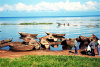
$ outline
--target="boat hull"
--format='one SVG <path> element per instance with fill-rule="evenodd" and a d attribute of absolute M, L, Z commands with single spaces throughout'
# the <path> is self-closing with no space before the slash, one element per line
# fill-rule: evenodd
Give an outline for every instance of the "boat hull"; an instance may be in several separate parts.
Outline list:
<path fill-rule="evenodd" d="M 30 36 L 33 37 L 37 36 L 39 34 L 32 34 L 26 33 L 18 32 L 21 36 L 22 37 Z"/>
<path fill-rule="evenodd" d="M 60 34 L 54 33 L 44 32 L 48 35 L 53 35 L 51 36 L 62 37 L 66 35 L 64 34 Z"/>
<path fill-rule="evenodd" d="M 19 51 L 26 51 L 33 50 L 35 46 L 33 45 L 18 45 L 14 46 L 10 46 L 10 50 Z"/>
<path fill-rule="evenodd" d="M 0 43 L 1 44 L 7 43 L 12 41 L 13 37 L 12 39 L 6 40 L 1 40 Z"/>

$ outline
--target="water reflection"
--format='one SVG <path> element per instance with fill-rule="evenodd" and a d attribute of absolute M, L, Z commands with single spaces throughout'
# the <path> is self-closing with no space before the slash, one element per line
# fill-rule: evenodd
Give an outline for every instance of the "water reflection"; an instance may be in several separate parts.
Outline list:
<path fill-rule="evenodd" d="M 11 48 L 8 46 L 6 46 L 0 49 L 8 50 Z"/>
<path fill-rule="evenodd" d="M 62 45 L 58 44 L 60 45 L 56 45 L 59 47 L 55 48 L 53 44 L 53 46 L 50 46 L 50 50 L 57 51 L 63 50 L 62 47 Z"/>

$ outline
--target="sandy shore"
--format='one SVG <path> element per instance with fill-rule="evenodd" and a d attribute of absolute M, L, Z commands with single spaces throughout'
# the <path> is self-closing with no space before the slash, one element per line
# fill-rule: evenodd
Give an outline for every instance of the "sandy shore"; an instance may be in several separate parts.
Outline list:
<path fill-rule="evenodd" d="M 15 52 L 11 51 L 3 50 L 0 49 L 0 58 L 14 58 L 23 56 L 28 55 L 61 55 L 74 56 L 88 57 L 99 58 L 100 58 L 100 56 L 97 55 L 97 49 L 95 49 L 95 53 L 96 55 L 95 56 L 83 55 L 79 52 L 83 51 L 83 49 L 79 49 L 78 51 L 78 55 L 74 53 L 76 51 L 72 50 L 67 50 L 57 51 L 43 50 L 36 50 L 23 52 Z"/>

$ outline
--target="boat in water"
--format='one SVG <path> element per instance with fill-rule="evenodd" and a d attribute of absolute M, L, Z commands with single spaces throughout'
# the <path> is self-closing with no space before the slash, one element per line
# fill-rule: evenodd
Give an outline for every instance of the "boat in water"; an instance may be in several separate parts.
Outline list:
<path fill-rule="evenodd" d="M 51 35 L 57 37 L 62 37 L 66 35 L 64 34 L 60 34 L 56 33 L 44 32 L 48 35 Z"/>
<path fill-rule="evenodd" d="M 22 37 L 26 37 L 27 36 L 31 37 L 35 37 L 39 34 L 32 34 L 26 33 L 18 32 L 21 36 Z"/>
<path fill-rule="evenodd" d="M 12 41 L 13 37 L 12 39 L 9 39 L 1 40 L 0 43 L 1 44 L 7 43 Z"/>

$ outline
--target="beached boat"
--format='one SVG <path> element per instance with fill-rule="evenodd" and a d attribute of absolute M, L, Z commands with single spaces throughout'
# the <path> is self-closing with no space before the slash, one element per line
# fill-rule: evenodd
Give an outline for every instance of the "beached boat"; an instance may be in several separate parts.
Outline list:
<path fill-rule="evenodd" d="M 33 45 L 17 45 L 13 46 L 10 46 L 10 50 L 19 51 L 24 51 L 33 50 L 35 46 Z"/>
<path fill-rule="evenodd" d="M 45 32 L 47 35 L 57 36 L 58 37 L 62 37 L 66 35 L 64 34 L 59 34 L 55 33 Z"/>
<path fill-rule="evenodd" d="M 90 40 L 93 39 L 93 40 L 98 41 L 99 39 L 100 38 L 96 37 L 97 36 L 92 33 L 91 37 L 90 35 Z"/>
<path fill-rule="evenodd" d="M 32 37 L 29 43 L 29 45 L 34 45 L 36 50 L 38 50 L 40 48 L 41 44 L 37 41 L 34 39 Z"/>
<path fill-rule="evenodd" d="M 33 50 L 35 47 L 36 50 L 40 48 L 41 44 L 32 38 L 31 38 L 27 45 L 22 43 L 23 44 L 17 45 L 19 44 L 10 46 L 10 49 L 16 51 L 24 51 Z M 26 40 L 25 42 L 27 42 Z"/>
<path fill-rule="evenodd" d="M 38 35 L 39 34 L 31 34 L 27 33 L 17 32 L 23 37 L 29 36 L 34 37 Z"/>
<path fill-rule="evenodd" d="M 40 37 L 40 41 L 41 45 L 44 45 L 47 50 L 50 46 L 49 41 L 48 42 L 47 38 L 42 37 L 41 39 Z"/>
<path fill-rule="evenodd" d="M 8 39 L 7 41 L 7 39 L 3 40 L 0 41 L 0 44 L 2 44 L 6 43 L 11 42 L 13 38 L 12 39 Z"/>

